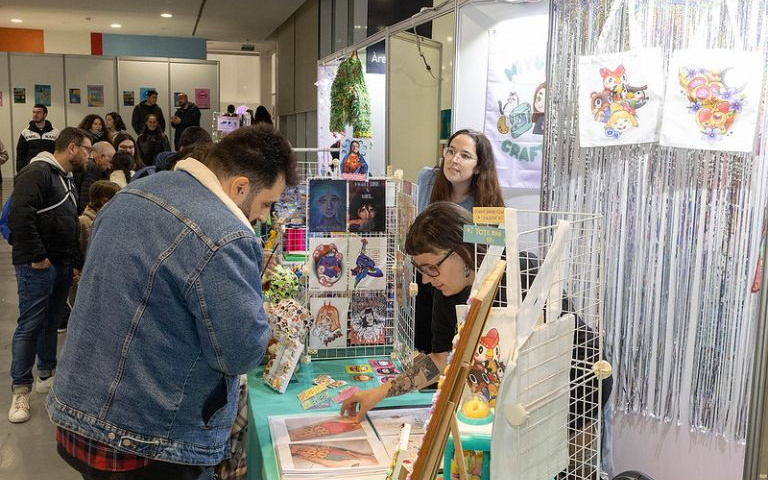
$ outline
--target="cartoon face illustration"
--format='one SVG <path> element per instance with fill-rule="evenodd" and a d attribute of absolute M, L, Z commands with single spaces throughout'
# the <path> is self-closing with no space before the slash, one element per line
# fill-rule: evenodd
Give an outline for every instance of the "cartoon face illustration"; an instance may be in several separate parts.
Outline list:
<path fill-rule="evenodd" d="M 330 219 L 334 219 L 340 202 L 340 199 L 338 195 L 332 193 L 328 193 L 319 197 L 318 202 L 319 206 L 324 217 Z"/>
<path fill-rule="evenodd" d="M 730 129 L 735 119 L 736 113 L 731 111 L 729 102 L 719 102 L 714 108 L 708 107 L 701 108 L 696 114 L 696 120 L 701 130 L 719 128 L 721 133 L 727 133 Z"/>
<path fill-rule="evenodd" d="M 604 91 L 602 92 L 592 92 L 591 97 L 591 109 L 596 121 L 604 122 L 608 120 L 605 115 L 606 109 L 609 109 L 612 101 L 610 94 Z"/>
<path fill-rule="evenodd" d="M 480 337 L 474 356 L 474 362 L 489 362 L 493 360 L 498 360 L 501 356 L 501 352 L 499 344 L 499 335 L 497 329 L 493 328 L 484 336 Z"/>
<path fill-rule="evenodd" d="M 626 81 L 625 70 L 623 65 L 619 65 L 615 70 L 610 70 L 607 68 L 600 68 L 600 74 L 603 80 L 604 89 L 612 93 L 619 93 L 621 92 Z"/>
<path fill-rule="evenodd" d="M 546 84 L 544 83 L 538 87 L 534 96 L 533 109 L 535 113 L 544 112 L 546 103 Z"/>
<path fill-rule="evenodd" d="M 317 314 L 316 324 L 316 331 L 333 332 L 340 330 L 340 315 L 338 309 L 329 303 L 327 303 L 320 308 Z"/>
<path fill-rule="evenodd" d="M 343 256 L 338 250 L 334 243 L 318 245 L 313 253 L 313 258 L 315 265 L 315 272 L 320 284 L 327 287 L 332 285 L 340 279 L 343 266 Z"/>
<path fill-rule="evenodd" d="M 630 129 L 630 128 L 639 126 L 637 120 L 634 114 L 624 109 L 620 109 L 612 112 L 605 126 L 606 132 L 609 136 L 616 138 Z"/>

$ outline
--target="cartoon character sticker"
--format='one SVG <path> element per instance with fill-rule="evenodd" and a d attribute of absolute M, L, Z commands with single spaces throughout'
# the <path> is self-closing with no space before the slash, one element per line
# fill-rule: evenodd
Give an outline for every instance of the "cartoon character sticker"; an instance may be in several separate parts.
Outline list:
<path fill-rule="evenodd" d="M 637 110 L 645 105 L 649 99 L 647 95 L 647 85 L 638 87 L 629 85 L 624 65 L 620 65 L 612 70 L 606 67 L 600 68 L 599 72 L 602 79 L 603 90 L 591 92 L 591 112 L 595 121 L 603 124 L 603 130 L 606 137 L 613 139 L 618 139 L 623 135 L 635 128 L 639 125 Z"/>
<path fill-rule="evenodd" d="M 683 65 L 679 70 L 678 78 L 682 91 L 689 101 L 688 111 L 692 114 L 703 139 L 712 144 L 729 135 L 737 117 L 741 112 L 745 104 L 744 86 L 735 87 L 727 83 L 726 77 L 730 69 L 723 70 L 702 68 L 689 68 Z"/>

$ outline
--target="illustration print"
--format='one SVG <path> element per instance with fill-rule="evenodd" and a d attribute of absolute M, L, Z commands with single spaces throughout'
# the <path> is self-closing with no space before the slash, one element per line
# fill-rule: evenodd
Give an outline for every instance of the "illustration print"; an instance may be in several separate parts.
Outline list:
<path fill-rule="evenodd" d="M 377 296 L 375 297 L 353 297 L 350 307 L 349 342 L 349 346 L 384 344 L 386 339 L 386 298 Z"/>
<path fill-rule="evenodd" d="M 373 180 L 369 181 L 353 181 L 349 183 L 349 195 L 348 230 L 351 232 L 384 232 L 386 228 L 386 184 L 384 180 Z"/>
<path fill-rule="evenodd" d="M 309 244 L 311 254 L 311 258 L 308 260 L 310 273 L 309 289 L 315 291 L 321 290 L 330 291 L 346 291 L 347 287 L 347 282 L 345 264 L 345 259 L 347 246 L 347 242 L 345 238 L 339 237 L 337 238 L 311 238 Z"/>
<path fill-rule="evenodd" d="M 303 418 L 286 419 L 286 426 L 290 441 L 299 441 L 325 439 L 341 440 L 340 439 L 359 437 L 362 432 L 362 425 L 356 422 L 353 417 L 334 417 L 318 419 L 310 418 L 307 419 Z M 308 419 L 312 423 L 306 424 Z"/>
<path fill-rule="evenodd" d="M 342 141 L 340 146 L 341 170 L 342 175 L 346 178 L 355 178 L 368 176 L 369 171 L 368 163 L 365 158 L 367 154 L 368 146 L 365 140 L 356 138 L 353 138 Z"/>
<path fill-rule="evenodd" d="M 385 275 L 386 267 L 386 247 L 387 239 L 384 237 L 372 237 L 358 238 L 352 237 L 349 239 L 350 255 L 354 255 L 354 266 L 350 267 L 349 287 L 354 290 L 384 290 L 386 287 L 386 279 Z"/>
<path fill-rule="evenodd" d="M 488 401 L 491 407 L 495 407 L 495 403 L 501 381 L 505 370 L 505 366 L 501 358 L 501 349 L 499 343 L 499 334 L 496 328 L 491 328 L 488 332 L 481 336 L 473 356 L 473 361 L 468 376 L 468 385 L 471 392 L 480 395 Z"/>
<path fill-rule="evenodd" d="M 732 126 L 745 105 L 744 86 L 735 87 L 727 83 L 726 79 L 729 69 L 720 70 L 705 68 L 690 68 L 683 66 L 679 69 L 679 83 L 682 88 L 681 93 L 686 96 L 689 102 L 688 110 L 693 116 L 703 139 L 712 144 L 720 140 L 731 133 Z"/>
<path fill-rule="evenodd" d="M 309 342 L 309 347 L 316 349 L 346 347 L 346 341 L 347 319 L 349 307 L 349 298 L 320 298 L 311 298 L 310 305 L 313 321 L 310 331 Z"/>
<path fill-rule="evenodd" d="M 623 64 L 612 70 L 605 67 L 599 69 L 603 90 L 591 92 L 591 111 L 595 121 L 602 124 L 606 137 L 616 139 L 639 125 L 637 110 L 645 105 L 649 99 L 647 95 L 647 85 L 638 87 L 630 85 Z"/>
<path fill-rule="evenodd" d="M 347 190 L 346 180 L 317 179 L 309 181 L 309 201 L 310 207 L 309 232 L 344 232 L 346 228 Z"/>

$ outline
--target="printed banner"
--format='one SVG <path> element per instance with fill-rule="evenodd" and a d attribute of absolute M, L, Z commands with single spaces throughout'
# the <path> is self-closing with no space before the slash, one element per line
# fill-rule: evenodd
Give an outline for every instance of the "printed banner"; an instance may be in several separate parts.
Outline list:
<path fill-rule="evenodd" d="M 509 22 L 509 28 L 505 28 L 503 33 L 496 31 L 490 31 L 487 95 L 484 132 L 492 144 L 499 180 L 502 187 L 521 188 L 539 188 L 540 184 L 546 92 L 546 65 L 548 22 L 547 14 L 519 17 Z"/>

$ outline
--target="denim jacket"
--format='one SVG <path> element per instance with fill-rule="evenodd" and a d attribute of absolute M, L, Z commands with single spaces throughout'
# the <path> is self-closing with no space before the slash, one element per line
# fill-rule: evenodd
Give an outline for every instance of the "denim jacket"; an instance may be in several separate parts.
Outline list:
<path fill-rule="evenodd" d="M 263 250 L 246 217 L 225 194 L 213 172 L 192 158 L 178 164 L 176 172 L 161 172 L 129 185 L 103 208 L 94 224 L 77 298 L 69 323 L 68 336 L 46 404 L 53 423 L 122 451 L 164 461 L 195 465 L 215 465 L 227 455 L 229 435 L 235 417 L 239 375 L 257 367 L 271 333 L 263 306 L 260 273 Z"/>

